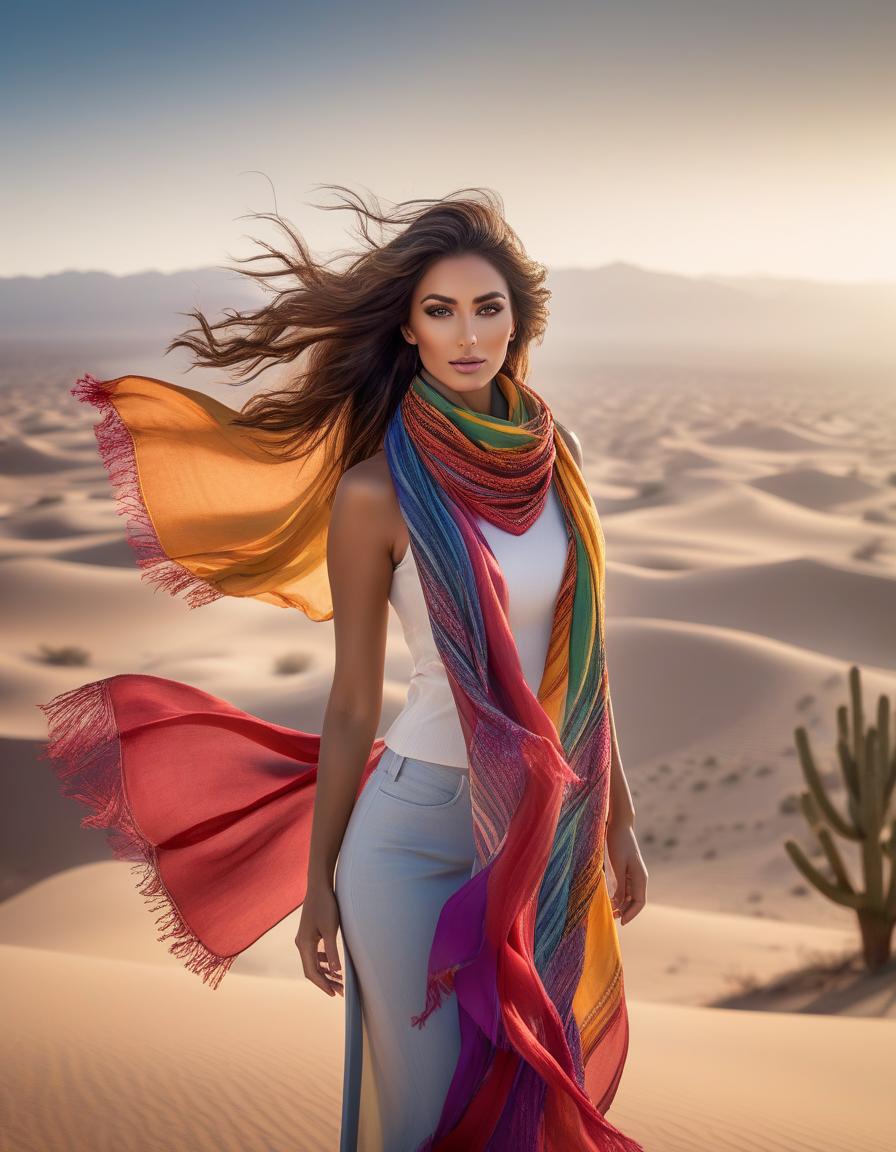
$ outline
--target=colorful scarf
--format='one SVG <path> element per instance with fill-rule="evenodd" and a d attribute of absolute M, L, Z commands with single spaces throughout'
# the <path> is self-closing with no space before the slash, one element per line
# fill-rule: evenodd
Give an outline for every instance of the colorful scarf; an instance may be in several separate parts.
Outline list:
<path fill-rule="evenodd" d="M 495 379 L 509 406 L 506 420 L 454 405 L 417 374 L 387 425 L 385 452 L 420 577 L 434 638 L 454 695 L 468 753 L 476 858 L 470 879 L 444 904 L 435 930 L 419 1027 L 453 990 L 461 1028 L 461 1052 L 437 1128 L 416 1152 L 569 1152 L 644 1152 L 603 1117 L 618 1087 L 629 1043 L 620 948 L 603 869 L 612 754 L 604 634 L 604 540 L 591 495 L 544 401 L 529 387 L 500 372 Z M 163 915 L 157 923 L 184 964 L 216 988 L 236 956 L 303 902 L 320 737 L 263 721 L 185 683 L 126 673 L 86 684 L 39 706 L 49 718 L 47 751 L 67 793 L 93 808 L 82 824 L 105 828 L 115 854 L 143 868 L 140 890 Z M 197 606 L 221 595 L 246 596 L 300 609 L 316 621 L 333 617 L 325 564 L 326 530 L 338 472 L 340 427 L 301 463 L 284 460 L 266 434 L 233 425 L 234 411 L 199 392 L 140 376 L 103 381 L 85 375 L 72 394 L 104 411 L 96 438 L 145 576 Z M 538 694 L 528 688 L 508 620 L 508 589 L 475 516 L 520 535 L 539 517 L 553 481 L 566 521 L 569 548 Z M 359 795 L 385 748 L 376 740 L 361 778 Z"/>

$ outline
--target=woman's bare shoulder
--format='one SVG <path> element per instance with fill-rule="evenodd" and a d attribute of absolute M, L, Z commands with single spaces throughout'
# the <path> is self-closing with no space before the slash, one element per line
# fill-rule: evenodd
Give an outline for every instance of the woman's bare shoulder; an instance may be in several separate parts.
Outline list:
<path fill-rule="evenodd" d="M 577 435 L 570 429 L 555 421 L 555 426 L 557 430 L 570 450 L 573 457 L 580 470 L 583 470 L 583 453 L 581 443 Z"/>
<path fill-rule="evenodd" d="M 395 500 L 394 488 L 384 450 L 380 450 L 373 455 L 353 465 L 344 472 L 339 482 L 339 487 L 346 488 L 353 493 L 361 493 L 353 499 L 381 500 L 384 506 Z"/>
<path fill-rule="evenodd" d="M 338 484 L 334 501 L 333 515 L 340 518 L 346 530 L 350 532 L 356 526 L 370 532 L 370 518 L 382 526 L 383 539 L 395 562 L 395 550 L 403 551 L 404 545 L 400 537 L 406 534 L 385 452 L 381 450 L 373 455 L 353 465 L 344 472 Z"/>
<path fill-rule="evenodd" d="M 383 451 L 350 466 L 344 471 L 336 488 L 335 499 L 346 510 L 350 510 L 356 514 L 376 510 L 387 513 L 389 509 L 390 499 L 394 499 L 394 491 Z"/>

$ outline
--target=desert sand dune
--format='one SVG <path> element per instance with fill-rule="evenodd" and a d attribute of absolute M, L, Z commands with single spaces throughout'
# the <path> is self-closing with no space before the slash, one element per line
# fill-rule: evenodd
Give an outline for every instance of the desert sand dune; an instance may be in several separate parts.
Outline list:
<path fill-rule="evenodd" d="M 632 567 L 611 569 L 608 579 L 608 600 L 616 614 L 696 622 L 736 629 L 831 656 L 881 668 L 896 668 L 896 575 L 872 575 L 859 564 L 844 566 L 807 558 L 795 558 L 774 563 L 733 565 L 703 571 L 658 573 Z"/>
<path fill-rule="evenodd" d="M 892 1044 L 892 1022 L 705 1009 L 635 1002 L 633 1009 L 631 1042 L 646 1054 L 627 1075 L 612 1109 L 624 1131 L 632 1127 L 650 1152 L 829 1152 L 885 1152 L 892 1143 L 886 1113 L 888 1071 L 867 1062 L 870 1053 L 884 1059 Z"/>
<path fill-rule="evenodd" d="M 716 462 L 709 454 L 689 448 L 684 447 L 670 453 L 665 459 L 664 468 L 667 475 L 673 475 L 679 472 L 685 472 L 694 470 L 714 467 Z"/>
<path fill-rule="evenodd" d="M 20 433 L 25 436 L 36 436 L 52 434 L 54 443 L 59 447 L 66 445 L 82 447 L 89 447 L 89 441 L 85 435 L 86 429 L 71 430 L 71 415 L 59 407 L 32 412 L 26 411 L 18 417 L 15 423 Z"/>
<path fill-rule="evenodd" d="M 757 561 L 762 563 L 808 557 L 829 563 L 851 564 L 874 541 L 878 546 L 871 559 L 861 562 L 860 570 L 896 579 L 896 532 L 890 526 L 865 522 L 861 518 L 807 508 L 739 483 L 716 491 L 683 506 L 674 503 L 635 510 L 609 518 L 603 527 L 608 543 L 609 563 L 638 564 L 639 557 L 669 556 L 671 563 L 663 567 L 721 567 L 737 562 Z M 600 511 L 602 501 L 595 499 Z"/>
<path fill-rule="evenodd" d="M 750 483 L 783 499 L 815 509 L 824 509 L 865 500 L 886 493 L 885 489 L 877 487 L 853 476 L 843 476 L 813 468 L 806 468 L 779 472 L 755 478 Z"/>
<path fill-rule="evenodd" d="M 76 503 L 63 504 L 49 502 L 32 506 L 6 518 L 1 528 L 4 539 L 11 544 L 17 539 L 22 541 L 20 552 L 25 551 L 25 541 L 63 541 L 70 545 L 77 537 L 105 532 L 120 537 L 120 526 L 110 519 L 110 509 L 107 501 L 81 499 Z"/>
<path fill-rule="evenodd" d="M 98 533 L 87 533 L 81 536 L 58 536 L 40 540 L 32 540 L 29 545 L 29 551 L 32 559 L 52 559 L 87 565 L 133 570 L 134 552 L 119 533 L 102 532 Z M 17 537 L 7 539 L 0 535 L 0 558 L 21 557 L 22 539 Z"/>
<path fill-rule="evenodd" d="M 19 947 L 3 947 L 3 965 L 20 994 L 8 1005 L 5 1050 L 13 1107 L 6 1127 L 9 1152 L 42 1147 L 84 1152 L 109 1145 L 131 1149 L 166 1148 L 244 1152 L 325 1152 L 337 1148 L 342 1000 L 325 997 L 305 981 L 230 974 L 214 993 L 189 973 L 166 971 L 156 966 Z M 643 1002 L 629 993 L 631 1044 L 638 1047 L 608 1116 L 653 1152 L 693 1152 L 761 1148 L 779 1152 L 887 1152 L 889 1146 L 878 1114 L 890 1088 L 887 1056 L 893 1026 L 881 1021 L 800 1016 L 769 1014 Z M 840 1095 L 844 1066 L 851 1071 L 848 1104 Z"/>
<path fill-rule="evenodd" d="M 812 436 L 805 431 L 792 429 L 781 423 L 771 424 L 749 421 L 745 421 L 736 427 L 707 437 L 706 443 L 715 446 L 747 449 L 754 452 L 775 453 L 814 452 L 827 447 L 838 448 L 837 441 L 819 436 Z"/>
<path fill-rule="evenodd" d="M 342 999 L 326 997 L 307 982 L 229 975 L 230 986 L 212 991 L 190 974 L 147 965 L 20 948 L 3 948 L 3 969 L 18 991 L 6 1010 L 4 1055 L 14 1107 L 7 1110 L 5 1146 L 12 1152 L 42 1149 L 94 1152 L 97 1148 L 223 1150 L 238 1152 L 314 1152 L 337 1148 L 342 1047 Z"/>
<path fill-rule="evenodd" d="M 46 437 L 36 440 L 26 437 L 11 437 L 0 444 L 0 476 L 32 476 L 68 470 L 84 461 L 55 450 L 49 446 Z"/>

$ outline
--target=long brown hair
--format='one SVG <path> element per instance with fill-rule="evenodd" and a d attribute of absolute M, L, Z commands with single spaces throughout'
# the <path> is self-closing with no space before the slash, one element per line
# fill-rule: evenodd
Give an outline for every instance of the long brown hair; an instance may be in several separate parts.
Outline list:
<path fill-rule="evenodd" d="M 431 263 L 440 257 L 476 252 L 491 262 L 508 283 L 516 331 L 501 370 L 523 382 L 528 374 L 530 342 L 543 340 L 547 319 L 546 267 L 527 257 L 522 242 L 504 218 L 502 197 L 487 188 L 462 189 L 439 199 L 400 201 L 388 215 L 371 193 L 371 206 L 343 185 L 321 185 L 345 192 L 342 204 L 314 206 L 329 210 L 353 209 L 366 247 L 342 269 L 332 268 L 340 253 L 323 262 L 314 259 L 299 233 L 277 213 L 249 213 L 278 223 L 293 243 L 295 252 L 284 252 L 258 241 L 281 266 L 273 272 L 235 269 L 277 292 L 272 302 L 254 312 L 234 312 L 211 325 L 197 308 L 189 312 L 199 324 L 172 341 L 166 351 L 182 346 L 193 350 L 194 366 L 235 368 L 243 383 L 271 367 L 306 355 L 305 365 L 284 388 L 258 393 L 244 405 L 234 423 L 279 434 L 285 457 L 303 458 L 335 428 L 339 428 L 339 472 L 372 455 L 381 448 L 387 424 L 419 365 L 417 349 L 404 340 L 399 326 L 408 321 L 414 287 Z M 371 222 L 398 232 L 391 238 L 377 242 L 370 234 Z M 267 282 L 286 277 L 288 283 L 277 291 Z M 261 254 L 237 261 L 245 265 L 267 257 Z"/>

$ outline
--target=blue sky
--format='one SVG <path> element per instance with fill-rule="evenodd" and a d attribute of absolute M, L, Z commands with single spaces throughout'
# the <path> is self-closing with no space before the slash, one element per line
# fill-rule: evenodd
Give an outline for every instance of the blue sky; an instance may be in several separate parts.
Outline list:
<path fill-rule="evenodd" d="M 0 275 L 38 275 L 70 269 L 100 269 L 117 273 L 223 264 L 256 251 L 250 237 L 279 238 L 273 226 L 239 217 L 278 206 L 318 253 L 354 244 L 349 213 L 320 211 L 312 205 L 334 201 L 319 183 L 340 183 L 393 200 L 440 196 L 471 184 L 496 189 L 530 253 L 552 266 L 594 266 L 614 259 L 685 273 L 762 274 L 845 280 L 896 279 L 896 69 L 896 5 L 888 0 L 778 0 L 667 0 L 534 4 L 527 0 L 440 4 L 159 3 L 6 3 L 0 60 L 1 142 L 6 177 L 0 185 Z"/>

